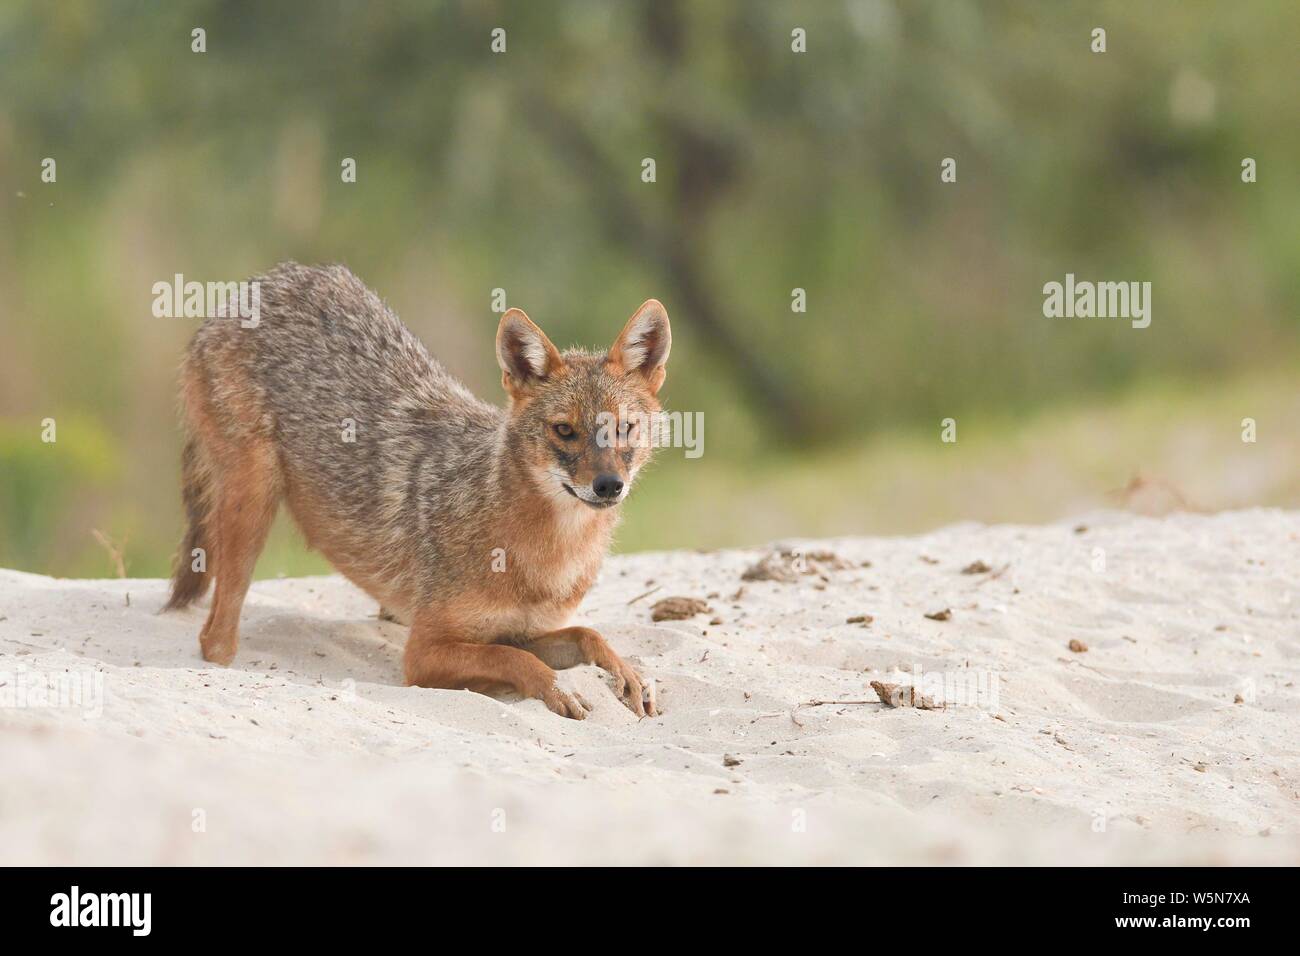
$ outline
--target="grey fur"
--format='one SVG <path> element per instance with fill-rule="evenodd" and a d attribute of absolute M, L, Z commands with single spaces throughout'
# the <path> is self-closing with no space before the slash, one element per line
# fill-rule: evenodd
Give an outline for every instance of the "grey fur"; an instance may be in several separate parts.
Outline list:
<path fill-rule="evenodd" d="M 261 292 L 260 322 L 244 328 L 237 318 L 209 318 L 196 333 L 188 357 L 219 409 L 257 409 L 236 422 L 222 421 L 236 440 L 271 439 L 290 503 L 305 496 L 330 520 L 328 547 L 310 538 L 332 561 L 395 611 L 407 613 L 439 596 L 457 592 L 488 570 L 487 528 L 494 510 L 508 507 L 521 482 L 529 482 L 524 444 L 544 431 L 547 408 L 564 406 L 567 396 L 598 396 L 598 402 L 628 400 L 616 379 L 603 368 L 603 356 L 572 350 L 563 354 L 572 374 L 546 401 L 513 416 L 478 399 L 446 371 L 382 301 L 344 266 L 312 267 L 287 262 L 256 278 Z M 343 441 L 344 419 L 355 421 L 355 443 Z"/>

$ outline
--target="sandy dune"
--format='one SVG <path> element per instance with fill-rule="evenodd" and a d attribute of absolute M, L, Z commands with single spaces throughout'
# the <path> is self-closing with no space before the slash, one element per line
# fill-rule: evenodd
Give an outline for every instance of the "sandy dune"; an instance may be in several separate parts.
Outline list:
<path fill-rule="evenodd" d="M 255 583 L 245 610 L 241 653 L 230 670 L 203 664 L 196 652 L 202 609 L 160 616 L 165 584 L 155 580 L 70 581 L 0 570 L 0 863 L 685 863 L 1296 862 L 1300 855 L 1300 512 L 1255 511 L 1151 520 L 1107 512 L 1048 527 L 956 526 L 921 537 L 792 542 L 766 566 L 791 580 L 741 580 L 768 551 L 645 554 L 611 559 L 580 615 L 657 681 L 663 718 L 639 721 L 615 700 L 601 672 L 584 666 L 561 675 L 595 706 L 586 722 L 563 721 L 534 701 L 505 702 L 470 693 L 397 687 L 403 628 L 376 620 L 374 603 L 338 577 Z M 948 705 L 938 710 L 890 709 L 875 701 L 871 679 L 914 684 Z M 706 598 L 711 610 L 683 621 L 651 622 L 651 606 L 668 595 Z"/>

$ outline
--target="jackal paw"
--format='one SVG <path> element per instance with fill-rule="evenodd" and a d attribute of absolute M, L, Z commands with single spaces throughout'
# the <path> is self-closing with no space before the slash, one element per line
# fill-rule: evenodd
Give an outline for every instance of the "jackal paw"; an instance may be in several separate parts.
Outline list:
<path fill-rule="evenodd" d="M 570 694 L 562 690 L 557 686 L 552 686 L 540 696 L 544 703 L 552 712 L 564 717 L 579 720 L 584 719 L 592 708 L 580 694 Z"/>
<path fill-rule="evenodd" d="M 615 678 L 615 692 L 622 702 L 639 717 L 654 717 L 659 715 L 655 697 L 653 681 L 647 681 L 638 672 L 619 657 L 613 656 L 612 660 L 604 662 L 599 665 Z"/>
<path fill-rule="evenodd" d="M 200 645 L 202 657 L 206 661 L 223 666 L 227 666 L 231 664 L 237 652 L 237 642 L 227 637 L 216 637 L 205 633 L 200 636 Z"/>

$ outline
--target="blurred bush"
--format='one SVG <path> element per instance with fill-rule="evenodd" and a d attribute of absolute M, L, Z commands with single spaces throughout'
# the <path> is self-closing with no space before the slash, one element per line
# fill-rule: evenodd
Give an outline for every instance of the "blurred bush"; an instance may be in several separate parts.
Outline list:
<path fill-rule="evenodd" d="M 52 433 L 39 422 L 0 420 L 0 535 L 0 567 L 42 567 L 64 549 L 65 553 L 83 551 L 92 540 L 87 532 L 84 540 L 70 541 L 63 540 L 71 530 L 94 521 L 96 508 L 88 507 L 96 494 L 112 480 L 118 470 L 117 451 L 109 434 L 93 419 L 77 418 L 70 420 L 54 420 Z M 43 441 L 42 432 L 55 440 Z"/>
<path fill-rule="evenodd" d="M 287 5 L 246 2 L 13 2 L 0 13 L 0 283 L 0 413 L 12 423 L 72 412 L 99 415 L 124 467 L 102 507 L 135 524 L 136 568 L 161 571 L 179 526 L 175 487 L 174 368 L 193 323 L 151 318 L 151 285 L 162 278 L 237 280 L 284 259 L 348 262 L 480 394 L 496 396 L 491 291 L 501 287 L 560 343 L 605 344 L 644 297 L 663 298 L 675 322 L 667 399 L 708 417 L 707 468 L 722 476 L 718 528 L 737 525 L 734 500 L 783 511 L 757 484 L 761 465 L 850 449 L 880 434 L 933 429 L 940 418 L 1016 417 L 1067 402 L 1111 401 L 1151 382 L 1198 383 L 1294 371 L 1300 348 L 1300 125 L 1293 122 L 1300 7 L 1284 0 L 1246 5 L 855 0 L 798 6 L 773 2 L 479 2 Z M 1041 286 L 1070 272 L 1082 278 L 1153 282 L 1153 325 L 1137 332 L 1122 322 L 1044 319 Z M 66 570 L 82 557 L 7 544 L 4 561 L 39 570 Z M 857 514 L 841 481 L 819 496 L 828 514 Z M 666 543 L 643 528 L 635 521 L 624 546 Z M 57 158 L 58 183 L 40 182 L 40 160 Z M 1240 161 L 1257 159 L 1259 183 L 1241 183 Z M 1090 52 L 1090 31 L 1108 29 L 1107 53 Z M 939 181 L 943 158 L 957 159 L 957 183 Z M 357 183 L 340 181 L 342 158 L 357 160 Z M 807 30 L 807 53 L 791 52 L 793 28 Z M 206 29 L 207 53 L 191 52 L 193 28 Z M 793 289 L 807 290 L 807 312 L 791 312 Z M 489 50 L 495 27 L 506 29 L 506 53 Z M 643 158 L 656 159 L 657 182 L 641 181 Z M 304 567 L 288 548 L 285 569 Z"/>

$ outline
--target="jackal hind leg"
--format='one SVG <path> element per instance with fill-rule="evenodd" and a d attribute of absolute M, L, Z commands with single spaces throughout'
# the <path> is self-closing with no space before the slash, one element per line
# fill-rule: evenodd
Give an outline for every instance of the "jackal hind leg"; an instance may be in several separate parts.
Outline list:
<path fill-rule="evenodd" d="M 224 665 L 232 662 L 238 649 L 238 627 L 240 614 L 256 562 L 263 548 L 281 497 L 278 467 L 273 447 L 265 439 L 243 442 L 238 448 L 224 447 L 215 457 L 215 505 L 212 516 L 212 553 L 209 557 L 211 570 L 215 572 L 215 592 L 209 615 L 200 635 L 201 652 L 205 660 Z"/>

